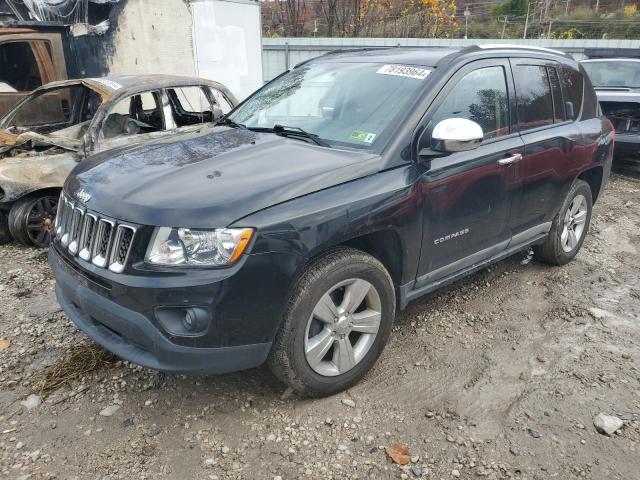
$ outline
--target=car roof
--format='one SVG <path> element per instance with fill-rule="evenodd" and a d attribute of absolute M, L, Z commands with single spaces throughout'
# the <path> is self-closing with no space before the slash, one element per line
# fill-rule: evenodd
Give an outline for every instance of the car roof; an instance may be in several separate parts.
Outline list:
<path fill-rule="evenodd" d="M 128 75 L 88 78 L 57 81 L 49 83 L 36 90 L 44 90 L 82 84 L 109 97 L 117 94 L 121 94 L 130 91 L 138 91 L 146 89 L 163 88 L 174 86 L 197 85 L 208 85 L 219 87 L 218 83 L 213 81 L 195 77 L 172 75 Z"/>
<path fill-rule="evenodd" d="M 301 63 L 298 66 L 308 63 L 335 62 L 366 63 L 393 63 L 431 67 L 435 67 L 445 58 L 453 59 L 466 54 L 494 51 L 516 56 L 523 53 L 560 56 L 565 59 L 572 59 L 569 55 L 561 51 L 541 47 L 505 44 L 482 44 L 458 48 L 444 47 L 382 47 L 339 50 L 332 51 Z"/>

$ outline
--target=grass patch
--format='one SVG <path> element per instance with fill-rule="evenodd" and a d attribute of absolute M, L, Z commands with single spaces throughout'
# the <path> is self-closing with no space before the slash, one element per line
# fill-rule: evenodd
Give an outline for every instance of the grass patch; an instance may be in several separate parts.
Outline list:
<path fill-rule="evenodd" d="M 57 389 L 91 372 L 107 367 L 111 367 L 118 361 L 117 357 L 97 344 L 93 343 L 92 344 L 82 345 L 72 348 L 62 360 L 45 368 L 41 373 L 33 384 L 33 390 L 41 396 Z"/>

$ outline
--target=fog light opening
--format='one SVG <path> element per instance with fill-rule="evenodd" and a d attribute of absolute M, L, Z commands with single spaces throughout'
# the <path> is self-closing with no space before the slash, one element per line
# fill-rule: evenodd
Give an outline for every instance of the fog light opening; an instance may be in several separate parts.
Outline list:
<path fill-rule="evenodd" d="M 183 321 L 185 329 L 189 331 L 193 331 L 196 321 L 194 312 L 190 309 L 188 310 L 187 310 Z"/>

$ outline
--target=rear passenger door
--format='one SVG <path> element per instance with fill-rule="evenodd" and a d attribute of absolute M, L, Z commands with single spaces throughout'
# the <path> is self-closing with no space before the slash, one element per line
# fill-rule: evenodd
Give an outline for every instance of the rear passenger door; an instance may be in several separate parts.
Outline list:
<path fill-rule="evenodd" d="M 516 110 L 517 126 L 525 145 L 524 157 L 513 165 L 520 186 L 521 192 L 513 208 L 511 218 L 511 229 L 513 233 L 512 245 L 524 243 L 548 232 L 553 218 L 559 209 L 567 182 L 576 166 L 573 157 L 579 133 L 576 125 L 570 117 L 573 109 L 568 107 L 562 93 L 561 78 L 561 65 L 552 61 L 540 59 L 511 59 L 514 80 L 517 106 Z"/>

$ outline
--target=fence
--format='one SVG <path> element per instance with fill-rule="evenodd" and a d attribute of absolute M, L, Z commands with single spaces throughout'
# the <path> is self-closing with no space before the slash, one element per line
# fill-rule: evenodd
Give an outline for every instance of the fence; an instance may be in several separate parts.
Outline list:
<path fill-rule="evenodd" d="M 263 38 L 263 72 L 264 80 L 268 81 L 298 63 L 333 50 L 366 47 L 391 47 L 400 46 L 423 47 L 461 47 L 480 43 L 489 44 L 513 44 L 546 47 L 561 50 L 571 54 L 578 60 L 584 58 L 584 48 L 640 48 L 640 40 L 617 40 L 613 39 L 601 40 L 557 40 L 547 39 L 507 40 L 439 39 L 405 38 Z"/>

